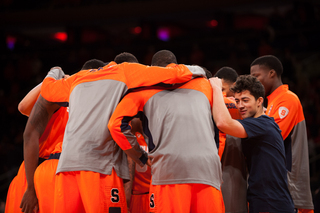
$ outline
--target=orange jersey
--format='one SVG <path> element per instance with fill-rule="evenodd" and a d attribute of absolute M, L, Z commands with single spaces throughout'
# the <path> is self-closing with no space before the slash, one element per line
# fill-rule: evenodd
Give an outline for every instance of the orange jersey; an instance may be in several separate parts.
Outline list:
<path fill-rule="evenodd" d="M 288 187 L 295 205 L 295 208 L 304 209 L 313 209 L 312 197 L 310 188 L 309 165 L 308 142 L 307 138 L 306 125 L 302 106 L 299 99 L 296 94 L 295 94 L 289 90 L 288 85 L 281 85 L 268 96 L 268 104 L 266 112 L 266 115 L 273 117 L 275 121 L 279 126 L 284 141 L 286 156 L 288 175 Z"/>
<path fill-rule="evenodd" d="M 236 103 L 232 99 L 225 97 L 225 93 L 224 96 L 224 100 L 226 107 L 227 107 L 230 114 L 233 119 L 240 119 L 242 118 L 241 115 L 238 110 L 236 106 Z M 221 160 L 224 151 L 226 138 L 226 134 L 220 131 L 219 132 L 219 146 L 218 153 Z"/>
<path fill-rule="evenodd" d="M 282 85 L 276 89 L 273 93 L 268 96 L 268 104 L 266 112 L 267 115 L 274 118 L 276 123 L 278 124 L 282 132 L 282 135 L 284 140 L 287 138 L 294 126 L 305 119 L 304 116 L 302 107 L 299 98 L 292 92 L 288 90 L 288 85 Z"/>
<path fill-rule="evenodd" d="M 63 152 L 62 151 L 62 141 L 60 142 L 58 142 L 55 147 L 55 148 L 52 152 L 52 154 L 59 153 Z"/>
<path fill-rule="evenodd" d="M 65 107 L 60 107 L 52 116 L 48 123 L 44 132 L 39 140 L 39 157 L 47 159 L 51 153 L 55 150 L 56 146 L 58 143 L 62 143 L 65 129 L 68 118 L 68 109 Z"/>
<path fill-rule="evenodd" d="M 151 179 L 151 169 L 149 166 L 145 165 L 142 167 L 136 164 L 135 169 L 134 180 L 132 190 L 133 191 L 132 194 L 144 194 L 149 192 L 150 183 Z M 137 140 L 137 141 L 142 148 L 147 152 L 148 152 L 148 147 L 143 135 L 138 132 L 135 133 Z"/>

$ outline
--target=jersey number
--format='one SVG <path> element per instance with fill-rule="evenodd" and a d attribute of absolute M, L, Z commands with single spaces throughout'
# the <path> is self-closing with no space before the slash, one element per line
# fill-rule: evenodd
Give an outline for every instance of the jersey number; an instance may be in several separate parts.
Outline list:
<path fill-rule="evenodd" d="M 112 189 L 111 190 L 111 201 L 115 203 L 119 202 L 120 199 L 119 194 L 119 190 L 116 188 Z"/>

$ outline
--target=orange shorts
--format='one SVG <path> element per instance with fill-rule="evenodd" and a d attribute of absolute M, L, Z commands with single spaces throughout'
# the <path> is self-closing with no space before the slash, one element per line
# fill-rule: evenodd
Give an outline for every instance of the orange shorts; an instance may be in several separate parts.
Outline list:
<path fill-rule="evenodd" d="M 123 180 L 117 176 L 117 175 L 113 168 L 111 176 L 89 171 L 62 172 L 56 175 L 54 207 L 54 212 L 59 213 L 68 213 L 72 212 L 83 213 L 127 213 L 127 207 L 123 184 Z"/>
<path fill-rule="evenodd" d="M 215 188 L 211 186 L 202 184 L 172 184 L 168 185 L 151 185 L 150 188 L 149 197 L 150 213 L 157 212 L 166 212 L 177 213 L 186 212 L 209 213 L 213 213 L 211 212 L 220 213 L 225 212 L 225 209 L 223 199 L 221 192 Z"/>
<path fill-rule="evenodd" d="M 131 195 L 130 203 L 130 207 L 129 209 L 130 213 L 149 213 L 149 193 L 147 194 L 135 195 Z"/>
<path fill-rule="evenodd" d="M 312 209 L 298 209 L 298 213 L 314 213 L 314 210 Z"/>
<path fill-rule="evenodd" d="M 55 175 L 57 167 L 59 160 L 57 159 L 51 159 L 45 161 L 37 167 L 37 168 L 34 175 L 34 183 L 37 196 L 38 200 L 39 210 L 41 212 L 49 213 L 53 213 L 54 203 L 55 178 L 56 177 Z"/>
<path fill-rule="evenodd" d="M 12 181 L 10 185 L 8 190 L 6 204 L 5 209 L 5 213 L 16 213 L 21 212 L 20 204 L 23 196 L 27 187 L 27 183 L 25 171 L 25 166 L 24 161 L 23 161 L 16 176 L 15 177 Z"/>

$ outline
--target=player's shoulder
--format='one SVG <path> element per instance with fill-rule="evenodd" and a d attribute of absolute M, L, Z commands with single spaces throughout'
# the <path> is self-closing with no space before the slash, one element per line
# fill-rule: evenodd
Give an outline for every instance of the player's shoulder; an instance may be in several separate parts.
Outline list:
<path fill-rule="evenodd" d="M 290 90 L 288 90 L 285 94 L 290 98 L 295 99 L 300 101 L 299 97 L 293 92 Z"/>
<path fill-rule="evenodd" d="M 279 98 L 278 96 L 278 101 L 276 102 L 283 104 L 285 104 L 290 107 L 290 106 L 292 107 L 296 106 L 300 106 L 301 104 L 299 97 L 293 92 L 289 90 L 286 91 L 280 94 Z"/>

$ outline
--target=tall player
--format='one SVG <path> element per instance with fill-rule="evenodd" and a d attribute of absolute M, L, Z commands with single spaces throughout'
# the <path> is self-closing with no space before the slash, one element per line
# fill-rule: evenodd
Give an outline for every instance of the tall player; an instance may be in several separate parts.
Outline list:
<path fill-rule="evenodd" d="M 188 81 L 197 73 L 203 75 L 204 71 L 200 67 L 192 66 L 178 65 L 165 68 L 145 66 L 137 63 L 120 63 L 110 62 L 109 64 L 93 72 L 85 73 L 78 73 L 65 80 L 58 80 L 64 73 L 60 70 L 51 70 L 43 82 L 41 93 L 48 101 L 63 103 L 69 103 L 70 113 L 63 141 L 63 148 L 57 169 L 54 212 L 111 212 L 128 212 L 123 187 L 123 179 L 128 180 L 129 174 L 126 156 L 113 140 L 106 126 L 110 117 L 123 95 L 130 89 L 137 87 L 152 85 L 160 82 L 171 83 L 178 83 Z M 138 146 L 125 151 L 137 153 L 139 157 L 135 160 L 141 164 L 147 160 L 142 149 Z"/>
<path fill-rule="evenodd" d="M 150 200 L 150 212 L 197 212 L 201 213 L 210 212 L 224 212 L 224 206 L 222 196 L 220 191 L 221 177 L 221 166 L 214 138 L 214 125 L 211 114 L 212 96 L 212 91 L 207 79 L 203 78 L 196 78 L 182 85 L 177 85 L 164 88 L 159 85 L 151 88 L 133 91 L 125 96 L 119 104 L 111 118 L 108 126 L 112 136 L 122 149 L 126 150 L 137 145 L 137 142 L 132 137 L 131 128 L 129 122 L 133 117 L 137 116 L 141 118 L 143 122 L 144 132 L 148 136 L 149 142 L 149 158 L 151 159 L 152 181 L 149 194 Z M 152 65 L 159 66 L 165 66 L 173 62 L 176 62 L 175 57 L 171 51 L 163 50 L 156 53 L 152 60 Z"/>
<path fill-rule="evenodd" d="M 221 189 L 225 205 L 225 209 L 226 213 L 247 213 L 247 201 L 246 197 L 247 187 L 247 169 L 244 155 L 242 151 L 241 140 L 240 138 L 235 137 L 228 135 L 223 132 L 219 131 L 219 155 L 221 159 L 222 167 L 222 175 L 223 183 Z M 220 78 L 222 85 L 222 90 L 224 97 L 224 101 L 232 118 L 235 119 L 241 119 L 241 116 L 236 106 L 236 102 L 234 100 L 234 93 L 230 89 L 234 84 L 238 76 L 237 72 L 233 68 L 229 67 L 223 67 L 218 70 L 214 76 Z"/>
<path fill-rule="evenodd" d="M 309 213 L 313 212 L 313 208 L 312 197 L 310 188 L 308 144 L 307 138 L 306 125 L 302 106 L 297 95 L 290 91 L 287 85 L 282 83 L 281 76 L 283 72 L 282 64 L 278 58 L 272 55 L 265 55 L 254 60 L 251 65 L 251 75 L 257 77 L 260 82 L 265 86 L 265 94 L 268 100 L 266 115 L 274 118 L 276 123 L 279 125 L 284 142 L 286 153 L 288 176 L 288 181 L 289 189 L 295 205 L 299 212 L 304 213 Z"/>
<path fill-rule="evenodd" d="M 214 120 L 218 128 L 225 133 L 242 139 L 241 141 L 244 155 L 245 155 L 249 173 L 247 197 L 249 204 L 249 212 L 254 213 L 261 212 L 294 213 L 294 208 L 287 184 L 287 177 L 285 153 L 281 132 L 278 126 L 273 119 L 265 115 L 263 111 L 263 102 L 264 90 L 263 85 L 254 77 L 249 75 L 245 76 L 243 75 L 238 77 L 235 86 L 231 88 L 235 93 L 235 98 L 238 109 L 242 116 L 243 120 L 236 120 L 232 119 L 225 106 L 221 92 L 221 80 L 217 78 L 211 78 L 210 81 L 213 91 L 213 103 L 212 111 Z"/>

